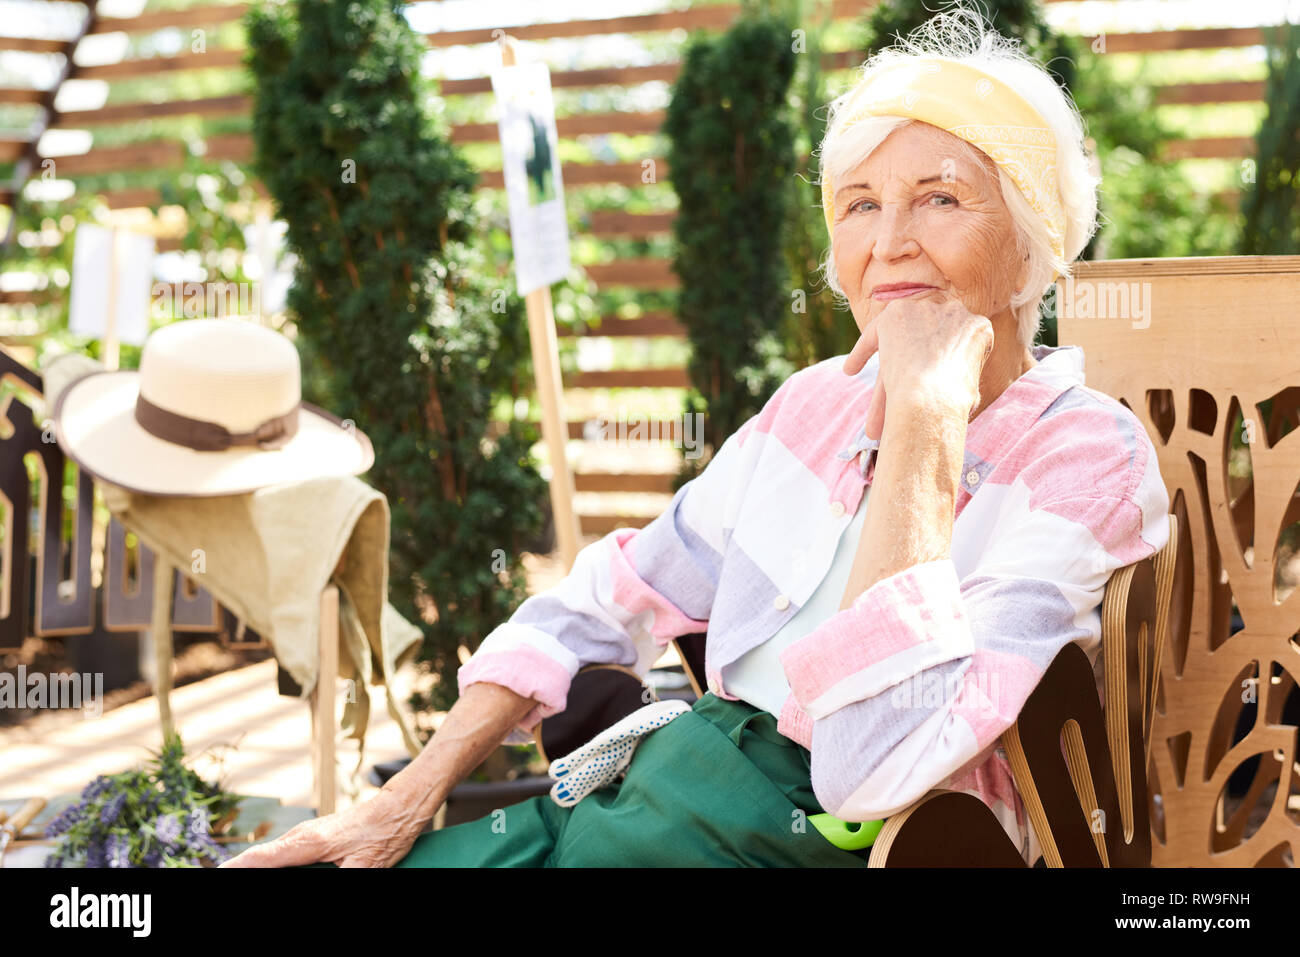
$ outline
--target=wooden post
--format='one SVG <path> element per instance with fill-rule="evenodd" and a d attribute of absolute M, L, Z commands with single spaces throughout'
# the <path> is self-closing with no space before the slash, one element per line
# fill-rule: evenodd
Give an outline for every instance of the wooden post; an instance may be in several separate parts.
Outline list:
<path fill-rule="evenodd" d="M 175 728 L 170 702 L 170 692 L 172 688 L 173 647 L 172 628 L 173 566 L 161 552 L 155 552 L 153 587 L 153 610 L 151 620 L 150 640 L 153 646 L 155 669 L 155 693 L 157 698 L 164 741 L 174 732 Z"/>
<path fill-rule="evenodd" d="M 526 305 L 536 382 L 542 413 L 542 429 L 551 464 L 550 493 L 558 546 L 567 569 L 571 569 L 581 545 L 580 523 L 573 505 L 575 489 L 566 454 L 567 426 L 550 287 L 543 287 L 528 294 Z"/>
<path fill-rule="evenodd" d="M 319 666 L 316 686 L 311 695 L 313 751 L 317 814 L 322 817 L 334 813 L 336 807 L 335 692 L 339 669 L 338 639 L 339 633 L 339 590 L 331 581 L 322 591 L 320 610 L 319 637 Z"/>
<path fill-rule="evenodd" d="M 558 546 L 567 570 L 571 569 L 582 542 L 580 522 L 573 505 L 575 491 L 574 480 L 567 461 L 566 444 L 568 437 L 551 293 L 549 286 L 544 286 L 527 294 L 525 301 L 537 390 L 542 412 L 542 433 L 547 446 L 552 473 L 549 483 L 553 517 Z M 503 66 L 512 66 L 517 62 L 514 38 L 504 35 L 501 40 Z"/>

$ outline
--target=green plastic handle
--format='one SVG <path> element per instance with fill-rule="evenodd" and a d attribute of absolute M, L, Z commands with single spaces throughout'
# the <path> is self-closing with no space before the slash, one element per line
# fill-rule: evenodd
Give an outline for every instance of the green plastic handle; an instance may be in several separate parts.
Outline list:
<path fill-rule="evenodd" d="M 883 826 L 884 820 L 861 822 L 847 822 L 834 817 L 826 812 L 809 816 L 809 820 L 825 839 L 838 848 L 849 851 L 860 850 L 872 846 Z"/>

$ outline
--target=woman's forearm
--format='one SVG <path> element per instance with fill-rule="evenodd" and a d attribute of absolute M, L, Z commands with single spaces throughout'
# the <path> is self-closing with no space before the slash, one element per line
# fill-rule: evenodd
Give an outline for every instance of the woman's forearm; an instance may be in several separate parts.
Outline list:
<path fill-rule="evenodd" d="M 890 397 L 859 545 L 840 608 L 848 608 L 870 585 L 917 564 L 949 557 L 955 508 L 963 464 L 968 412 L 952 409 L 941 402 L 897 401 Z"/>
<path fill-rule="evenodd" d="M 403 804 L 425 825 L 432 819 L 451 791 L 502 742 L 510 732 L 538 703 L 497 684 L 481 682 L 470 685 L 455 703 L 430 741 L 419 755 L 385 785 L 384 790 L 399 795 Z"/>

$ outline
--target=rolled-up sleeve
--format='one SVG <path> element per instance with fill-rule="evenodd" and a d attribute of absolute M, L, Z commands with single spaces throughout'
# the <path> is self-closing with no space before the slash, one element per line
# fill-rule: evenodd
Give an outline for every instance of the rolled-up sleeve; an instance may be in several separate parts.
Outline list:
<path fill-rule="evenodd" d="M 1100 638 L 1100 602 L 1112 571 L 1156 553 L 1168 540 L 1168 495 L 1157 476 L 1139 481 L 1119 481 L 1123 496 L 1081 494 L 1038 503 L 1026 489 L 1013 487 L 983 553 L 970 574 L 960 578 L 951 558 L 917 564 L 873 584 L 852 604 L 785 649 L 780 658 L 792 691 L 782 715 L 785 726 L 802 730 L 812 755 L 812 784 L 820 803 L 840 819 L 862 821 L 882 818 L 908 807 L 932 788 L 982 763 L 1012 723 L 1055 655 L 1070 641 L 1096 648 Z"/>
<path fill-rule="evenodd" d="M 510 619 L 492 631 L 457 675 L 460 692 L 478 681 L 497 683 L 539 702 L 507 740 L 522 741 L 539 720 L 564 710 L 571 678 L 584 666 L 599 663 L 625 665 L 644 675 L 674 637 L 706 631 L 718 584 L 726 545 L 749 472 L 742 447 L 753 418 L 724 443 L 701 474 L 677 490 L 668 508 L 642 529 L 617 529 L 580 551 L 569 574 L 556 585 L 525 600 Z"/>

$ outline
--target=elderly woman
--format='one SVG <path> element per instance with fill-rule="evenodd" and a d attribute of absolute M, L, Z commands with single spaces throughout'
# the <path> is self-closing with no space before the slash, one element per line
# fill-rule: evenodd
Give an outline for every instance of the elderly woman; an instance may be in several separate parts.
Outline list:
<path fill-rule="evenodd" d="M 529 600 L 489 636 L 460 673 L 461 696 L 426 749 L 371 801 L 299 828 L 234 863 L 271 866 L 323 861 L 349 866 L 730 864 L 862 866 L 868 854 L 807 824 L 811 814 L 867 822 L 902 810 L 936 786 L 975 794 L 992 810 L 1028 863 L 1038 852 L 999 741 L 1057 651 L 1073 641 L 1098 660 L 1102 590 L 1113 570 L 1153 554 L 1166 542 L 1168 500 L 1147 435 L 1128 408 L 1085 386 L 1080 348 L 1033 346 L 1040 298 L 1083 248 L 1095 225 L 1096 189 L 1077 112 L 1050 76 L 1008 41 L 964 17 L 939 17 L 908 40 L 868 60 L 855 87 L 834 102 L 821 159 L 830 284 L 846 298 L 862 336 L 851 353 L 797 372 L 718 451 L 702 475 L 679 490 L 666 512 L 642 530 L 620 529 L 583 549 L 566 580 Z M 555 791 L 471 823 L 420 835 L 449 793 L 496 745 L 564 709 L 571 678 L 585 665 L 613 662 L 645 672 L 672 638 L 707 630 L 708 693 L 690 710 L 651 709 L 557 784 Z M 625 778 L 612 774 L 631 753 Z"/>

